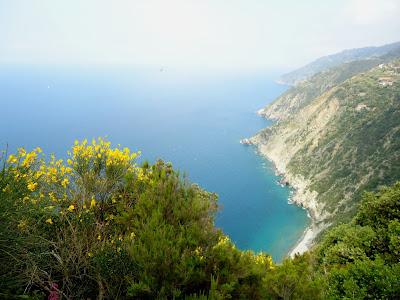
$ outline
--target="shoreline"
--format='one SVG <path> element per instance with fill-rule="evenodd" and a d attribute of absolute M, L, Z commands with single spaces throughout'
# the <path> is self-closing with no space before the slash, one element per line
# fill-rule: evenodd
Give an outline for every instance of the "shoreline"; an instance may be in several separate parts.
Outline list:
<path fill-rule="evenodd" d="M 310 217 L 311 223 L 308 227 L 307 225 L 306 229 L 303 232 L 300 238 L 290 250 L 288 251 L 287 256 L 292 258 L 297 254 L 302 254 L 309 250 L 312 246 L 313 245 L 313 241 L 317 235 L 317 234 L 313 229 L 313 222 L 311 218 Z"/>
<path fill-rule="evenodd" d="M 314 199 L 315 195 L 310 195 L 306 188 L 306 182 L 300 178 L 286 172 L 283 168 L 279 168 L 277 163 L 266 151 L 262 151 L 260 144 L 252 140 L 252 144 L 256 147 L 256 152 L 273 164 L 275 170 L 275 174 L 281 178 L 277 184 L 289 186 L 293 191 L 292 195 L 288 199 L 288 204 L 292 205 L 296 205 L 306 210 L 310 223 L 304 230 L 301 236 L 289 250 L 286 255 L 293 258 L 296 254 L 302 254 L 310 249 L 313 245 L 316 237 L 322 231 L 324 227 L 318 226 L 317 221 L 315 207 L 308 205 L 306 200 L 309 196 Z M 295 178 L 295 180 L 291 180 L 291 178 Z"/>

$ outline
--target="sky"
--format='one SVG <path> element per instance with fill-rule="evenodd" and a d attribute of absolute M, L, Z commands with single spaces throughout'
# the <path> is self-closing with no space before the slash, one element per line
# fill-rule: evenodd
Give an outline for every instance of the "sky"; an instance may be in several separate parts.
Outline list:
<path fill-rule="evenodd" d="M 321 56 L 331 54 L 345 49 L 379 45 L 400 41 L 400 0 L 206 0 L 20 0 L 0 0 L 0 64 L 122 64 L 166 66 L 248 68 L 290 68 L 299 67 Z"/>

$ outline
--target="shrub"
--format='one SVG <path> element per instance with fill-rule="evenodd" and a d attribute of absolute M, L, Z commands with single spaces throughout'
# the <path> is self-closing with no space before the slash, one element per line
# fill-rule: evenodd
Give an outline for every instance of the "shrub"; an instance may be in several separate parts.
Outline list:
<path fill-rule="evenodd" d="M 214 219 L 217 208 L 217 197 L 184 179 L 167 163 L 159 161 L 152 165 L 145 163 L 138 165 L 136 159 L 140 153 L 132 153 L 126 148 L 111 148 L 110 143 L 100 138 L 90 143 L 76 141 L 68 155 L 66 164 L 53 156 L 47 161 L 39 148 L 28 153 L 23 149 L 1 160 L 3 165 L 0 175 L 0 223 L 0 258 L 4 267 L 0 271 L 0 291 L 4 291 L 4 295 L 19 294 L 38 295 L 43 298 L 52 291 L 67 298 L 134 298 L 141 299 L 197 297 L 262 299 L 262 279 L 272 266 L 271 257 L 262 253 L 258 255 L 237 250 L 227 237 L 214 227 Z"/>

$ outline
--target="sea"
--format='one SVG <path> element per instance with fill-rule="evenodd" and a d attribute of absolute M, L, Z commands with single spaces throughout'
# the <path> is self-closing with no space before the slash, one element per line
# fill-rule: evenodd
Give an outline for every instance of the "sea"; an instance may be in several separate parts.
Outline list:
<path fill-rule="evenodd" d="M 306 211 L 287 202 L 292 192 L 289 187 L 280 186 L 272 164 L 257 153 L 256 148 L 238 143 L 243 138 L 250 137 L 272 123 L 257 115 L 256 111 L 267 104 L 288 88 L 273 81 L 280 75 L 279 70 L 234 70 L 133 66 L 72 66 L 6 65 L 0 67 L 0 148 L 12 152 L 20 146 L 30 149 L 39 146 L 47 153 L 53 153 L 59 158 L 65 158 L 67 151 L 76 139 L 105 137 L 115 145 L 120 144 L 133 150 L 142 152 L 141 159 L 153 162 L 159 158 L 170 162 L 193 182 L 208 190 L 218 194 L 220 209 L 216 218 L 216 226 L 222 229 L 241 250 L 266 251 L 279 263 L 301 237 L 309 222 Z"/>

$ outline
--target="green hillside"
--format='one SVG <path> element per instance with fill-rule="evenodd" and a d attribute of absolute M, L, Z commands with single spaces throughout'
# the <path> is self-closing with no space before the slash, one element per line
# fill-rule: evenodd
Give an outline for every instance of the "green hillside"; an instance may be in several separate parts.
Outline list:
<path fill-rule="evenodd" d="M 385 62 L 385 60 L 380 58 L 353 62 L 344 64 L 339 66 L 317 74 L 306 80 L 296 86 L 291 88 L 280 96 L 267 107 L 259 111 L 259 114 L 269 119 L 282 120 L 289 116 L 294 114 L 304 107 L 317 97 L 319 96 L 333 87 L 358 74 L 369 70 L 373 67 Z"/>
<path fill-rule="evenodd" d="M 318 137 L 317 145 L 313 145 L 314 141 L 309 141 L 296 154 L 288 165 L 288 170 L 294 173 L 305 174 L 311 181 L 310 189 L 317 191 L 320 196 L 320 200 L 327 203 L 326 207 L 329 212 L 341 215 L 347 211 L 354 210 L 355 206 L 348 202 L 365 189 L 370 190 L 377 188 L 381 185 L 392 184 L 400 178 L 400 71 L 400 63 L 398 61 L 381 68 L 377 68 L 353 78 L 335 88 L 330 93 L 326 100 L 325 105 L 332 101 L 338 102 L 338 109 L 325 128 L 323 134 Z M 393 80 L 393 86 L 382 86 L 379 78 L 388 78 L 384 80 Z M 306 129 L 299 134 L 308 134 Z"/>
<path fill-rule="evenodd" d="M 261 112 L 266 116 L 279 119 L 275 125 L 260 132 L 253 140 L 264 154 L 275 162 L 290 182 L 300 177 L 303 184 L 303 188 L 313 194 L 315 207 L 311 208 L 317 222 L 334 223 L 341 219 L 348 219 L 355 211 L 361 191 L 377 189 L 380 185 L 392 184 L 400 178 L 400 60 L 393 60 L 364 72 L 365 69 L 378 63 L 370 61 L 354 62 L 316 75 L 310 81 L 292 89 Z M 307 207 L 309 199 L 303 199 L 298 203 Z"/>
<path fill-rule="evenodd" d="M 342 65 L 342 64 L 360 60 L 364 60 L 375 59 L 380 57 L 386 55 L 391 52 L 400 50 L 400 42 L 399 42 L 377 47 L 369 47 L 345 50 L 341 52 L 334 54 L 322 57 L 296 70 L 286 74 L 282 75 L 280 81 L 287 84 L 292 85 L 296 85 L 304 81 L 309 79 L 316 74 L 333 68 Z"/>
<path fill-rule="evenodd" d="M 0 188 L 0 299 L 253 299 L 396 299 L 400 294 L 398 279 L 400 275 L 399 253 L 400 241 L 400 183 L 373 194 L 364 195 L 360 210 L 350 223 L 332 229 L 312 252 L 284 260 L 282 264 L 274 264 L 268 254 L 238 250 L 224 234 L 214 226 L 214 218 L 217 207 L 216 196 L 185 180 L 169 164 L 159 161 L 154 165 L 134 163 L 139 153 L 131 153 L 129 149 L 111 148 L 110 143 L 100 139 L 91 144 L 75 142 L 66 163 L 52 156 L 47 160 L 39 148 L 27 153 L 22 147 L 18 153 L 0 157 Z"/>

